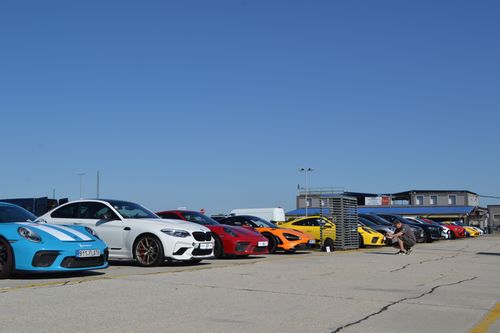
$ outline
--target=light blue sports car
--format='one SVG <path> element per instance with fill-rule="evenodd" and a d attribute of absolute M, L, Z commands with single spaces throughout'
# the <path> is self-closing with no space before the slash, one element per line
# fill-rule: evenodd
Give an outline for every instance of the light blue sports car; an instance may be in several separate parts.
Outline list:
<path fill-rule="evenodd" d="M 37 217 L 19 206 L 0 202 L 0 278 L 9 278 L 13 272 L 23 271 L 36 272 L 63 272 L 102 269 L 108 267 L 108 249 L 106 245 L 91 228 L 75 226 L 54 225 L 43 223 L 34 223 Z"/>

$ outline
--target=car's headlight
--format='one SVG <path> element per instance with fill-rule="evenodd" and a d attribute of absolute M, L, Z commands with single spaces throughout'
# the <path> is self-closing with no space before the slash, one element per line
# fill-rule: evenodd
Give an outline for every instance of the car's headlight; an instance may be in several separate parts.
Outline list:
<path fill-rule="evenodd" d="M 300 236 L 299 238 L 298 236 L 286 233 L 283 234 L 283 235 L 287 240 L 292 241 L 300 240 Z"/>
<path fill-rule="evenodd" d="M 229 234 L 234 237 L 238 237 L 238 235 L 232 230 L 229 228 L 225 227 L 224 226 L 223 231 Z"/>
<path fill-rule="evenodd" d="M 37 233 L 30 229 L 25 227 L 19 227 L 18 230 L 19 235 L 24 238 L 30 241 L 37 242 L 41 242 L 41 238 Z"/>
<path fill-rule="evenodd" d="M 85 230 L 94 237 L 100 240 L 100 238 L 97 233 L 96 231 L 89 227 L 85 227 Z"/>
<path fill-rule="evenodd" d="M 170 236 L 185 238 L 190 236 L 190 234 L 188 231 L 175 229 L 162 229 L 161 231 Z"/>

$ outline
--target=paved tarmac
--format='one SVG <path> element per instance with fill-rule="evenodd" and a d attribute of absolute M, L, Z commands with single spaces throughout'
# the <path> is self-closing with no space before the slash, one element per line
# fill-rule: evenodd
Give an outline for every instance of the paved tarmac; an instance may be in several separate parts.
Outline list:
<path fill-rule="evenodd" d="M 70 275 L 22 275 L 10 280 L 0 280 L 0 332 L 201 332 L 346 332 L 498 332 L 500 312 L 500 237 L 484 236 L 480 238 L 419 244 L 410 256 L 395 256 L 392 248 L 380 248 L 331 253 L 307 252 L 292 255 L 280 254 L 240 260 L 208 260 L 197 265 L 169 265 L 145 269 L 130 263 L 114 263 L 108 270 Z"/>

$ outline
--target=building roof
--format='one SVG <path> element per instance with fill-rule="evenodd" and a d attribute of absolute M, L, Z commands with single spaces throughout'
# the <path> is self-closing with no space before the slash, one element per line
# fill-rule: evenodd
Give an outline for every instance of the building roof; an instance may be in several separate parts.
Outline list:
<path fill-rule="evenodd" d="M 374 206 L 358 206 L 358 213 L 365 214 L 373 213 L 378 214 L 414 215 L 463 215 L 470 214 L 477 207 L 473 206 Z M 305 209 L 296 209 L 286 213 L 286 215 L 300 216 L 305 214 Z M 308 208 L 308 215 L 318 215 L 320 212 L 320 208 Z M 325 215 L 329 214 L 329 208 L 324 208 L 321 212 Z"/>
<path fill-rule="evenodd" d="M 358 209 L 358 213 L 366 214 L 371 213 L 381 214 L 414 215 L 460 215 L 469 214 L 477 207 L 473 206 L 379 206 L 375 207 L 371 206 L 359 206 Z"/>
<path fill-rule="evenodd" d="M 476 195 L 478 194 L 467 190 L 431 190 L 427 189 L 421 190 L 417 190 L 413 189 L 413 190 L 404 191 L 402 192 L 394 193 L 392 194 L 396 196 L 403 195 L 407 195 L 411 193 L 468 193 Z"/>

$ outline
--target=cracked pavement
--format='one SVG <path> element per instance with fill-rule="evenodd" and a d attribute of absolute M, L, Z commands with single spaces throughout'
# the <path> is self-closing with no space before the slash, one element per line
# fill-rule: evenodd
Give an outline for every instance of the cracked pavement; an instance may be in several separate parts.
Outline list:
<path fill-rule="evenodd" d="M 482 319 L 500 298 L 498 279 L 500 275 L 500 237 L 489 236 L 476 239 L 441 241 L 429 244 L 419 244 L 410 256 L 395 256 L 392 248 L 379 248 L 356 251 L 328 253 L 308 252 L 290 255 L 271 255 L 253 259 L 229 260 L 209 260 L 199 265 L 169 265 L 145 269 L 129 263 L 115 263 L 105 271 L 71 275 L 22 275 L 10 280 L 0 280 L 1 332 L 139 332 L 319 332 L 467 332 Z"/>

